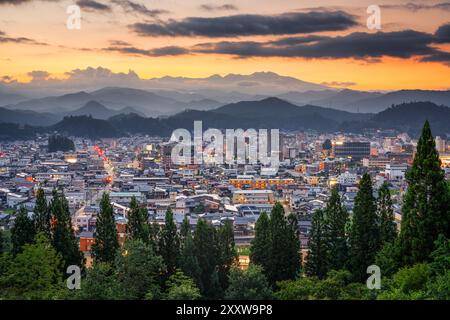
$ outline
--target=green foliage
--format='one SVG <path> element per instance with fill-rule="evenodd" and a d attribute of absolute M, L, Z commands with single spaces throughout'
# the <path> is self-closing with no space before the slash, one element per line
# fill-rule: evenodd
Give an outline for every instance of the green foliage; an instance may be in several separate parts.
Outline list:
<path fill-rule="evenodd" d="M 51 235 L 50 230 L 51 232 L 51 214 L 49 206 L 48 206 L 44 191 L 42 188 L 39 188 L 36 193 L 36 202 L 33 213 L 33 220 L 35 229 L 37 233 L 42 232 L 46 234 L 49 239 Z"/>
<path fill-rule="evenodd" d="M 372 296 L 366 286 L 360 283 L 355 283 L 351 282 L 353 276 L 346 270 L 342 270 L 336 271 L 334 270 L 329 272 L 326 278 L 322 280 L 315 277 L 301 277 L 296 280 L 283 281 L 278 283 L 279 290 L 275 294 L 276 298 L 282 300 L 346 300 L 367 299 L 371 299 Z"/>
<path fill-rule="evenodd" d="M 199 264 L 196 254 L 196 249 L 194 241 L 191 233 L 189 232 L 183 242 L 183 247 L 182 245 L 181 252 L 179 262 L 179 266 L 183 273 L 193 279 L 197 286 L 202 292 L 204 289 L 201 274 L 202 271 Z"/>
<path fill-rule="evenodd" d="M 232 300 L 263 300 L 272 298 L 272 291 L 266 277 L 265 276 L 261 267 L 253 263 L 247 270 L 243 271 L 236 267 L 233 267 L 230 272 L 229 279 L 229 286 L 225 293 L 225 298 Z"/>
<path fill-rule="evenodd" d="M 377 217 L 375 200 L 373 196 L 372 183 L 370 176 L 366 172 L 360 181 L 359 190 L 355 199 L 353 214 L 352 225 L 349 238 L 350 246 L 350 252 L 349 257 L 350 265 L 350 269 L 356 281 L 362 281 L 367 277 L 366 268 L 374 263 L 376 254 L 380 247 L 378 221 Z"/>
<path fill-rule="evenodd" d="M 103 193 L 103 195 L 100 204 L 100 211 L 97 217 L 96 228 L 96 232 L 95 234 L 96 238 L 95 242 L 92 246 L 92 252 L 94 257 L 97 262 L 104 262 L 111 263 L 114 261 L 116 253 L 119 247 L 119 243 L 118 243 L 116 226 L 114 216 L 113 209 L 111 204 L 107 193 Z"/>
<path fill-rule="evenodd" d="M 147 292 L 154 292 L 156 286 L 158 288 L 158 281 L 160 276 L 165 269 L 163 261 L 161 257 L 155 254 L 153 248 L 139 240 L 131 240 L 126 242 L 122 250 L 118 252 L 115 262 L 115 267 L 117 274 L 117 278 L 122 288 L 124 299 L 145 299 Z"/>
<path fill-rule="evenodd" d="M 177 270 L 174 274 L 170 276 L 166 284 L 167 289 L 165 297 L 169 300 L 197 300 L 201 298 L 200 290 L 198 288 L 195 284 L 191 277 L 187 277 L 181 270 Z"/>
<path fill-rule="evenodd" d="M 333 187 L 330 198 L 324 211 L 325 222 L 324 229 L 326 252 L 324 252 L 326 261 L 327 271 L 332 270 L 339 270 L 346 267 L 348 258 L 348 251 L 346 230 L 346 226 L 348 223 L 349 216 L 347 211 L 341 203 L 340 197 L 336 188 Z"/>
<path fill-rule="evenodd" d="M 72 265 L 83 266 L 83 257 L 79 249 L 78 243 L 74 233 L 67 201 L 63 193 L 59 195 L 55 189 L 50 209 L 53 221 L 52 232 L 52 244 L 56 251 L 60 254 L 64 261 L 63 270 L 66 270 L 68 266 Z"/>
<path fill-rule="evenodd" d="M 78 299 L 89 300 L 110 300 L 121 299 L 123 295 L 122 289 L 115 274 L 115 271 L 110 264 L 101 262 L 99 262 L 94 264 L 92 268 L 87 269 L 86 276 L 82 281 L 81 285 L 81 289 L 78 295 Z"/>
<path fill-rule="evenodd" d="M 44 234 L 37 234 L 35 244 L 26 244 L 22 247 L 22 251 L 4 263 L 5 272 L 1 275 L 0 279 L 1 297 L 8 299 L 52 299 L 62 287 L 62 277 L 61 268 L 62 262 L 61 258 L 53 248 Z"/>
<path fill-rule="evenodd" d="M 270 223 L 269 218 L 266 212 L 262 212 L 257 221 L 255 225 L 255 236 L 251 243 L 250 251 L 250 260 L 252 264 L 256 264 L 262 267 L 266 274 L 270 268 L 271 262 L 271 244 L 270 227 Z"/>
<path fill-rule="evenodd" d="M 168 276 L 172 275 L 177 269 L 177 264 L 180 252 L 180 243 L 179 236 L 177 232 L 177 228 L 173 218 L 173 213 L 170 208 L 166 211 L 165 220 L 165 224 L 162 229 L 159 241 L 159 253 L 162 257 L 166 266 Z"/>
<path fill-rule="evenodd" d="M 430 261 L 429 256 L 434 247 L 434 242 L 440 233 L 450 238 L 450 195 L 443 171 L 440 167 L 440 162 L 438 153 L 435 147 L 435 142 L 428 121 L 426 121 L 423 127 L 421 136 L 418 142 L 417 150 L 412 167 L 406 172 L 406 180 L 408 183 L 408 189 L 405 195 L 402 210 L 402 225 L 400 235 L 400 243 L 403 261 L 404 265 L 412 265 L 416 263 Z"/>
<path fill-rule="evenodd" d="M 221 293 L 219 292 L 220 284 L 217 288 L 217 283 L 214 282 L 216 276 L 218 282 L 218 276 L 216 266 L 218 265 L 220 253 L 217 244 L 217 232 L 215 228 L 202 219 L 198 220 L 194 236 L 195 255 L 200 271 L 200 287 L 204 296 L 217 296 Z M 216 275 L 212 276 L 214 272 Z"/>
<path fill-rule="evenodd" d="M 13 254 L 17 254 L 21 252 L 24 245 L 32 243 L 34 239 L 35 233 L 34 225 L 32 220 L 28 217 L 28 213 L 26 209 L 22 207 L 16 217 L 13 228 L 11 230 L 11 234 L 12 250 Z"/>
<path fill-rule="evenodd" d="M 218 265 L 219 279 L 221 286 L 224 291 L 228 286 L 228 281 L 229 273 L 231 268 L 237 261 L 237 252 L 235 246 L 234 237 L 233 224 L 230 220 L 226 220 L 224 224 L 219 228 L 218 233 L 219 257 Z"/>
<path fill-rule="evenodd" d="M 392 242 L 396 239 L 397 235 L 397 229 L 394 220 L 394 214 L 392 206 L 392 202 L 390 192 L 387 183 L 383 183 L 379 190 L 378 195 L 377 209 L 377 213 L 379 221 L 380 235 L 380 240 L 381 244 L 388 242 Z"/>
<path fill-rule="evenodd" d="M 326 259 L 327 255 L 327 244 L 325 236 L 325 224 L 324 215 L 323 211 L 319 209 L 315 211 L 312 217 L 311 226 L 311 232 L 309 242 L 309 254 L 308 252 L 305 268 L 305 273 L 309 276 L 315 276 L 321 279 L 325 277 L 327 272 L 327 263 Z"/>
<path fill-rule="evenodd" d="M 382 275 L 389 277 L 393 275 L 397 271 L 398 271 L 401 266 L 401 253 L 398 244 L 395 242 L 386 242 L 382 247 L 377 253 L 375 260 L 375 264 L 380 267 L 382 271 Z"/>
<path fill-rule="evenodd" d="M 133 240 L 140 240 L 144 242 L 148 242 L 149 240 L 148 211 L 144 208 L 140 208 L 138 203 L 135 197 L 132 197 L 129 207 L 130 207 L 130 211 L 128 213 L 128 222 L 126 227 L 127 235 L 128 239 Z"/>
<path fill-rule="evenodd" d="M 428 264 L 422 263 L 409 267 L 405 267 L 401 269 L 394 275 L 392 279 L 387 281 L 387 288 L 389 288 L 378 295 L 378 299 L 385 300 L 412 300 L 423 299 L 427 298 L 426 291 L 427 282 L 430 275 L 430 268 Z"/>

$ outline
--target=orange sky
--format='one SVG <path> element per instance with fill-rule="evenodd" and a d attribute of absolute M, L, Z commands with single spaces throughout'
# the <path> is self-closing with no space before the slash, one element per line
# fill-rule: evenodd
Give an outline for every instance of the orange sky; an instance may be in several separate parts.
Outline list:
<path fill-rule="evenodd" d="M 46 46 L 11 42 L 0 43 L 0 77 L 8 76 L 23 82 L 30 81 L 27 73 L 33 70 L 44 70 L 56 77 L 64 77 L 65 72 L 78 68 L 102 66 L 115 72 L 133 70 L 142 78 L 148 78 L 166 76 L 205 77 L 214 74 L 242 73 L 247 74 L 259 71 L 270 71 L 316 83 L 332 82 L 355 83 L 350 88 L 364 90 L 425 89 L 450 89 L 450 66 L 437 62 L 419 62 L 417 58 L 405 59 L 386 57 L 375 63 L 348 58 L 342 59 L 318 59 L 263 57 L 239 59 L 229 55 L 209 54 L 193 54 L 177 56 L 151 57 L 109 52 L 101 49 L 109 46 L 111 40 L 121 40 L 146 50 L 167 46 L 180 46 L 189 47 L 199 43 L 224 41 L 231 39 L 196 37 L 143 37 L 135 34 L 127 26 L 133 23 L 149 21 L 148 17 L 116 8 L 107 13 L 82 11 L 82 30 L 68 30 L 65 26 L 67 17 L 66 8 L 75 1 L 46 2 L 42 1 L 30 1 L 21 5 L 0 5 L 0 31 L 11 37 L 23 37 L 50 44 Z M 366 8 L 375 1 L 326 0 L 307 1 L 275 0 L 218 1 L 184 0 L 135 0 L 136 3 L 144 4 L 150 9 L 163 9 L 171 12 L 158 17 L 163 20 L 190 17 L 210 17 L 241 14 L 273 15 L 307 8 L 324 7 L 331 10 L 336 8 L 357 15 L 361 25 L 342 32 L 325 32 L 320 35 L 344 35 L 355 31 L 370 32 L 365 26 Z M 397 4 L 395 8 L 382 9 L 382 32 L 410 29 L 433 34 L 438 27 L 450 21 L 450 11 L 429 8 L 416 11 L 409 10 L 400 6 L 413 1 L 376 1 L 380 4 Z M 201 4 L 221 5 L 226 3 L 235 5 L 237 10 L 208 12 L 199 8 Z M 263 41 L 269 37 L 234 37 L 232 41 Z M 414 3 L 431 4 L 445 1 L 414 1 Z M 442 46 L 446 51 L 450 51 L 449 46 Z M 105 4 L 109 2 L 98 0 Z"/>

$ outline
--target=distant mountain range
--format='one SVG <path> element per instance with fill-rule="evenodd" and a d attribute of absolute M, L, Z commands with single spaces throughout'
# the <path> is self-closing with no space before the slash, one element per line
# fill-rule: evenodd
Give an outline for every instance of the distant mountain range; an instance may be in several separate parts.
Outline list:
<path fill-rule="evenodd" d="M 27 99 L 22 96 L 7 97 L 4 91 L 0 91 L 0 106 L 4 100 L 13 102 L 4 104 L 3 108 L 14 110 L 29 110 L 35 112 L 44 112 L 54 114 L 53 121 L 61 120 L 63 116 L 73 114 L 83 114 L 90 111 L 83 109 L 88 102 L 94 101 L 111 110 L 110 116 L 128 111 L 153 117 L 173 115 L 188 109 L 199 110 L 212 110 L 224 105 L 244 101 L 257 101 L 270 97 L 276 97 L 297 105 L 311 105 L 355 113 L 377 113 L 397 104 L 421 101 L 427 101 L 440 105 L 450 106 L 450 91 L 412 90 L 403 90 L 385 93 L 357 91 L 348 89 L 338 90 L 320 86 L 314 90 L 300 91 L 288 91 L 276 94 L 260 94 L 244 93 L 240 91 L 221 91 L 214 88 L 209 90 L 199 89 L 192 92 L 158 89 L 146 90 L 122 87 L 107 87 L 91 92 L 82 91 L 58 96 L 53 96 L 36 99 Z M 236 81 L 245 76 L 231 75 L 229 76 L 208 80 L 225 84 L 229 82 L 235 85 Z M 169 83 L 174 82 L 176 78 L 164 79 Z M 285 77 L 277 78 L 273 75 L 265 75 L 280 80 Z M 287 84 L 285 90 L 296 86 Z M 270 83 L 279 83 L 274 79 L 272 79 Z M 293 78 L 285 81 L 295 82 Z M 259 80 L 265 77 L 258 75 Z M 102 118 L 107 118 L 106 113 Z M 229 86 L 230 90 L 235 88 Z M 15 102 L 17 98 L 20 102 Z"/>
<path fill-rule="evenodd" d="M 115 113 L 101 104 L 93 101 L 69 115 L 59 122 L 51 125 L 40 125 L 35 123 L 34 127 L 19 125 L 19 119 L 29 115 L 27 111 L 13 111 L 0 108 L 0 112 L 9 113 L 9 120 L 1 117 L 0 138 L 10 139 L 32 135 L 36 132 L 50 132 L 57 131 L 63 134 L 93 138 L 110 137 L 132 134 L 145 134 L 161 136 L 169 136 L 174 129 L 181 128 L 192 130 L 193 122 L 200 119 L 203 123 L 203 129 L 211 128 L 268 128 L 278 128 L 282 130 L 305 130 L 310 129 L 322 132 L 362 132 L 367 129 L 394 129 L 412 134 L 417 135 L 426 119 L 429 120 L 434 134 L 439 135 L 450 134 L 450 108 L 429 102 L 416 102 L 397 105 L 376 114 L 365 113 L 354 113 L 310 105 L 298 106 L 278 98 L 273 97 L 255 101 L 244 101 L 225 105 L 215 109 L 206 111 L 198 110 L 187 110 L 165 118 L 144 117 L 133 112 L 125 113 Z M 30 117 L 37 123 L 40 114 L 32 113 Z M 14 125 L 5 122 L 17 122 Z M 49 115 L 43 114 L 44 118 Z M 111 111 L 111 116 L 107 117 Z"/>

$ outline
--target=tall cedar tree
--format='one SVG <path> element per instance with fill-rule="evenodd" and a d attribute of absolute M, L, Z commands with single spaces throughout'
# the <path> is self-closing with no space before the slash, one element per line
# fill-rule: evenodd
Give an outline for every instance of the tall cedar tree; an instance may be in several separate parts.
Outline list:
<path fill-rule="evenodd" d="M 406 172 L 406 180 L 408 184 L 408 188 L 404 198 L 404 203 L 402 209 L 402 222 L 400 236 L 400 249 L 403 259 L 403 264 L 410 265 L 429 260 L 429 256 L 434 247 L 434 242 L 440 234 L 450 237 L 450 196 L 447 182 L 445 180 L 444 173 L 440 166 L 439 154 L 436 149 L 435 144 L 428 121 L 426 121 L 423 128 L 417 147 L 417 151 L 411 168 Z"/>
<path fill-rule="evenodd" d="M 184 228 L 181 229 L 187 231 L 182 239 L 181 252 L 180 254 L 179 265 L 184 274 L 193 279 L 199 289 L 203 292 L 204 288 L 202 281 L 201 274 L 202 271 L 199 264 L 196 254 L 196 249 L 192 234 L 189 225 L 184 224 Z M 186 228 L 189 227 L 189 229 Z"/>
<path fill-rule="evenodd" d="M 4 238 L 2 229 L 0 229 L 0 257 L 3 252 L 4 250 Z"/>
<path fill-rule="evenodd" d="M 33 243 L 35 234 L 35 231 L 33 222 L 28 216 L 27 210 L 23 207 L 21 207 L 17 215 L 15 220 L 14 225 L 11 230 L 12 253 L 16 255 L 21 252 L 24 245 Z"/>
<path fill-rule="evenodd" d="M 232 266 L 236 263 L 237 259 L 237 252 L 235 246 L 233 227 L 232 221 L 226 220 L 224 224 L 219 228 L 218 233 L 219 246 L 220 258 L 218 269 L 219 279 L 221 286 L 224 291 L 228 288 L 229 273 Z"/>
<path fill-rule="evenodd" d="M 271 255 L 271 246 L 270 227 L 270 223 L 269 218 L 266 212 L 262 212 L 255 225 L 255 236 L 251 243 L 250 259 L 251 263 L 261 266 L 267 276 L 270 267 Z"/>
<path fill-rule="evenodd" d="M 95 242 L 92 247 L 93 256 L 97 262 L 103 262 L 112 263 L 114 260 L 119 246 L 115 221 L 114 217 L 113 208 L 110 202 L 109 195 L 104 192 L 100 204 L 100 211 L 97 217 Z"/>
<path fill-rule="evenodd" d="M 285 216 L 284 210 L 281 204 L 277 202 L 274 206 L 271 212 L 270 223 L 271 245 L 270 267 L 268 269 L 268 280 L 273 285 L 278 281 L 294 279 L 297 275 L 300 268 L 300 252 L 296 251 L 298 247 L 298 243 L 294 243 L 293 239 L 297 238 L 293 233 L 295 228 L 289 224 Z"/>
<path fill-rule="evenodd" d="M 322 280 L 326 276 L 327 272 L 327 246 L 325 234 L 325 219 L 323 210 L 317 209 L 313 214 L 311 222 L 311 233 L 309 243 L 309 250 L 306 261 L 305 267 L 305 271 L 308 276 L 315 276 Z"/>
<path fill-rule="evenodd" d="M 302 257 L 300 247 L 299 231 L 298 222 L 297 216 L 292 213 L 288 215 L 287 220 L 288 236 L 289 244 L 288 248 L 290 252 L 287 257 L 288 264 L 291 267 L 290 274 L 297 276 L 300 270 Z"/>
<path fill-rule="evenodd" d="M 191 233 L 191 228 L 189 220 L 190 219 L 186 216 L 185 216 L 180 227 L 180 247 L 182 248 L 185 244 L 186 241 L 188 237 Z"/>
<path fill-rule="evenodd" d="M 48 206 L 44 191 L 42 188 L 38 188 L 36 195 L 36 203 L 34 209 L 33 220 L 36 232 L 37 233 L 44 233 L 50 239 L 50 233 L 51 225 L 50 223 L 51 219 L 51 215 L 49 206 Z"/>
<path fill-rule="evenodd" d="M 392 242 L 396 239 L 397 235 L 397 231 L 396 226 L 394 220 L 394 214 L 392 206 L 392 201 L 388 185 L 385 181 L 380 188 L 378 194 L 377 209 L 377 213 L 379 221 L 380 233 L 380 241 L 382 245 L 387 242 Z"/>
<path fill-rule="evenodd" d="M 219 262 L 219 255 L 217 243 L 217 236 L 215 228 L 202 219 L 199 219 L 194 235 L 195 255 L 197 259 L 201 272 L 202 295 L 210 297 L 211 293 L 214 297 L 220 294 L 218 292 L 214 292 L 216 284 L 215 281 L 216 277 L 218 280 L 218 275 L 213 276 L 213 272 L 217 272 L 216 267 Z"/>
<path fill-rule="evenodd" d="M 133 240 L 140 240 L 145 243 L 149 243 L 149 235 L 148 216 L 146 208 L 140 208 L 138 203 L 135 197 L 132 197 L 130 204 L 130 210 L 128 214 L 128 222 L 126 228 L 128 239 Z"/>
<path fill-rule="evenodd" d="M 348 250 L 346 230 L 346 226 L 348 222 L 349 215 L 345 207 L 341 203 L 341 199 L 336 188 L 333 187 L 330 198 L 325 209 L 325 233 L 327 249 L 326 259 L 327 263 L 327 271 L 334 270 L 338 270 L 342 269 L 346 266 L 348 258 Z"/>
<path fill-rule="evenodd" d="M 375 261 L 376 254 L 380 247 L 379 242 L 379 231 L 375 200 L 373 196 L 372 182 L 369 174 L 365 173 L 362 178 L 359 185 L 359 190 L 355 199 L 352 224 L 349 240 L 350 244 L 350 254 L 349 256 L 350 266 L 353 276 L 356 281 L 361 281 L 367 277 L 366 271 L 368 266 L 372 265 Z"/>
<path fill-rule="evenodd" d="M 180 251 L 180 245 L 179 236 L 177 232 L 177 228 L 173 218 L 173 213 L 169 207 L 166 212 L 165 219 L 165 224 L 162 229 L 161 234 L 159 241 L 159 252 L 163 259 L 167 269 L 167 276 L 171 277 L 170 276 L 176 272 Z"/>
<path fill-rule="evenodd" d="M 63 193 L 59 194 L 54 190 L 50 211 L 51 210 L 53 224 L 52 227 L 52 244 L 56 251 L 60 254 L 63 259 L 64 264 L 63 266 L 65 271 L 69 265 L 73 265 L 82 266 L 83 259 L 82 254 L 79 250 L 78 243 L 73 230 L 68 204 L 68 203 Z"/>

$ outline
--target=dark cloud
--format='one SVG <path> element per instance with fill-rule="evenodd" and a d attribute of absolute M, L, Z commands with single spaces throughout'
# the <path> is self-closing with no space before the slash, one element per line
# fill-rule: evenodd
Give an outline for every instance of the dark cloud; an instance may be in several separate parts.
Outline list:
<path fill-rule="evenodd" d="M 88 10 L 99 11 L 111 11 L 111 7 L 102 3 L 96 1 L 90 0 L 79 0 L 78 2 L 77 0 L 77 5 L 84 9 Z"/>
<path fill-rule="evenodd" d="M 450 2 L 444 2 L 435 4 L 415 3 L 410 2 L 402 5 L 382 5 L 381 8 L 394 9 L 402 9 L 400 10 L 406 9 L 415 12 L 422 10 L 430 10 L 435 9 L 447 11 L 450 11 Z"/>
<path fill-rule="evenodd" d="M 310 38 L 305 38 L 303 42 L 301 37 L 296 38 L 296 42 L 289 43 L 292 39 L 288 39 L 287 43 L 283 43 L 283 39 L 273 42 L 252 42 L 254 41 L 208 43 L 195 46 L 195 51 L 205 53 L 214 53 L 234 55 L 240 57 L 250 57 L 254 56 L 267 57 L 273 56 L 284 57 L 325 58 L 356 58 L 360 59 L 369 58 L 377 58 L 385 56 L 389 56 L 401 58 L 407 58 L 417 55 L 425 55 L 434 53 L 434 49 L 428 46 L 433 42 L 433 35 L 421 32 L 410 30 L 394 32 L 385 33 L 381 32 L 375 33 L 367 33 L 357 32 L 345 36 L 331 37 L 324 37 L 312 43 Z"/>
<path fill-rule="evenodd" d="M 29 3 L 34 1 L 36 0 L 0 0 L 0 5 L 20 5 L 25 3 Z M 57 2 L 61 0 L 41 0 L 39 1 L 52 2 Z"/>
<path fill-rule="evenodd" d="M 110 46 L 131 46 L 130 43 L 120 40 L 112 40 L 108 42 L 112 45 Z"/>
<path fill-rule="evenodd" d="M 204 4 L 200 6 L 200 9 L 207 11 L 233 11 L 238 10 L 237 6 L 231 4 L 215 5 L 213 4 Z"/>
<path fill-rule="evenodd" d="M 111 2 L 119 6 L 128 13 L 131 13 L 143 15 L 154 18 L 159 16 L 160 15 L 169 13 L 169 11 L 161 9 L 149 9 L 143 4 L 128 0 L 112 0 Z"/>
<path fill-rule="evenodd" d="M 449 66 L 450 66 L 450 52 L 449 52 L 438 51 L 433 54 L 428 56 L 426 56 L 420 59 L 420 61 L 427 62 L 440 62 Z"/>
<path fill-rule="evenodd" d="M 141 36 L 192 36 L 215 37 L 230 37 L 260 35 L 283 35 L 327 31 L 345 30 L 357 24 L 355 17 L 343 11 L 336 11 L 332 12 L 291 12 L 278 15 L 238 15 L 208 18 L 196 17 L 191 17 L 181 20 L 170 20 L 166 22 L 148 23 L 136 23 L 130 27 Z"/>
<path fill-rule="evenodd" d="M 0 31 L 0 43 L 16 43 L 21 44 L 40 45 L 44 46 L 48 45 L 47 43 L 39 42 L 35 40 L 29 38 L 23 37 L 15 37 L 7 36 L 5 32 Z"/>
<path fill-rule="evenodd" d="M 450 23 L 449 23 L 439 27 L 435 33 L 435 36 L 436 42 L 441 43 L 450 43 Z"/>
<path fill-rule="evenodd" d="M 174 46 L 170 46 L 153 49 L 147 50 L 129 46 L 113 46 L 103 49 L 107 51 L 121 52 L 119 53 L 138 55 L 157 57 L 164 56 L 173 56 L 187 54 L 189 53 L 189 50 L 185 48 Z"/>

